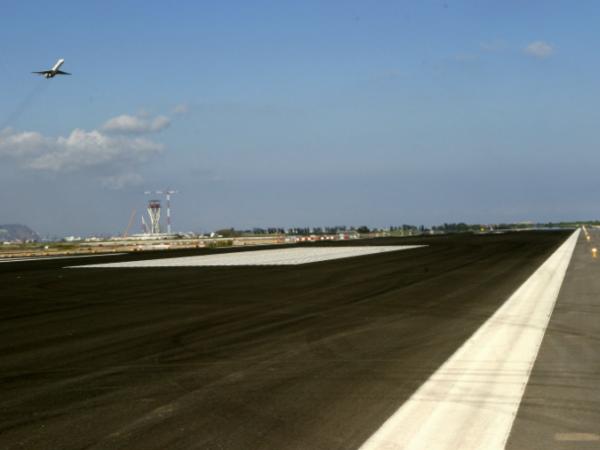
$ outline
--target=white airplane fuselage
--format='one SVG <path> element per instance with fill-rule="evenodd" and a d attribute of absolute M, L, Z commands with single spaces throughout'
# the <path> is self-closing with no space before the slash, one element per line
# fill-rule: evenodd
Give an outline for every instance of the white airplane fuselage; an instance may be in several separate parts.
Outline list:
<path fill-rule="evenodd" d="M 55 64 L 49 72 L 44 75 L 46 78 L 50 78 L 54 77 L 62 64 L 64 63 L 64 59 L 59 59 Z"/>
<path fill-rule="evenodd" d="M 70 75 L 69 73 L 61 71 L 60 68 L 65 61 L 64 59 L 59 59 L 54 65 L 51 69 L 43 71 L 35 72 L 33 72 L 33 73 L 41 75 L 46 78 L 52 78 L 56 76 L 57 75 Z"/>
<path fill-rule="evenodd" d="M 64 59 L 59 59 L 52 68 L 51 70 L 54 71 L 58 70 L 63 63 L 64 63 Z"/>

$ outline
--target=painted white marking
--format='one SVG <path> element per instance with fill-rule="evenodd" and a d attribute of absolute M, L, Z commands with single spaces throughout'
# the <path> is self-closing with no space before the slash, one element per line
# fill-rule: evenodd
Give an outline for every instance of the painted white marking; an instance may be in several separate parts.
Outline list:
<path fill-rule="evenodd" d="M 81 255 L 65 256 L 48 257 L 42 256 L 38 257 L 16 258 L 10 258 L 0 259 L 0 263 L 22 262 L 27 261 L 42 261 L 49 260 L 66 259 L 89 258 L 111 256 L 123 255 L 127 253 L 109 253 L 107 254 Z"/>
<path fill-rule="evenodd" d="M 573 442 L 600 441 L 600 435 L 593 433 L 582 433 L 572 432 L 570 433 L 556 433 L 554 437 L 556 441 Z"/>
<path fill-rule="evenodd" d="M 130 268 L 153 267 L 179 267 L 202 266 L 245 266 L 268 265 L 297 265 L 342 258 L 346 258 L 393 251 L 405 250 L 420 247 L 419 245 L 409 245 L 405 246 L 373 246 L 351 247 L 320 247 L 259 250 L 219 254 L 204 255 L 146 260 L 78 266 L 72 268 Z"/>
<path fill-rule="evenodd" d="M 482 449 L 491 450 L 504 448 L 520 403 L 568 266 L 579 234 L 579 229 L 574 232 L 447 361 L 361 446 L 361 450 L 384 449 Z"/>

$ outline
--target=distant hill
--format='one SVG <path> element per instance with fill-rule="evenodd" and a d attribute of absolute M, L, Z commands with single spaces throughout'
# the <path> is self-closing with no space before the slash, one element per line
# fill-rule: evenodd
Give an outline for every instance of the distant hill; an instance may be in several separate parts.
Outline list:
<path fill-rule="evenodd" d="M 4 225 L 0 225 L 0 243 L 4 241 L 39 241 L 40 239 L 39 235 L 28 227 L 24 225 L 18 224 L 8 224 Z"/>

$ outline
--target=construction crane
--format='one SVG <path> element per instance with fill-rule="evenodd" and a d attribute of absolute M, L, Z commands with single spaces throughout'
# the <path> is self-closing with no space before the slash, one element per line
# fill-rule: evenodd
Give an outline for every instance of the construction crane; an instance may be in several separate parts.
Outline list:
<path fill-rule="evenodd" d="M 136 209 L 134 208 L 131 213 L 130 216 L 127 226 L 124 232 L 123 233 L 122 237 L 125 238 L 128 236 L 128 233 L 133 223 L 136 213 Z"/>
<path fill-rule="evenodd" d="M 149 195 L 154 194 L 159 195 L 163 195 L 166 197 L 167 219 L 167 234 L 171 234 L 171 210 L 170 205 L 171 195 L 179 193 L 175 190 L 167 189 L 165 190 L 160 190 L 152 192 L 153 191 L 146 191 L 145 194 Z"/>

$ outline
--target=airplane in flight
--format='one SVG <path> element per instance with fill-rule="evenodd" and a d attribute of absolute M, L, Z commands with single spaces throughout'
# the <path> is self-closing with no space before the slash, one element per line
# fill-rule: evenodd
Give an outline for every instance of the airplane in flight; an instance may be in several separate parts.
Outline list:
<path fill-rule="evenodd" d="M 36 72 L 32 72 L 32 73 L 39 74 L 45 77 L 46 78 L 52 78 L 56 75 L 70 75 L 72 74 L 59 70 L 59 69 L 64 62 L 65 60 L 60 58 L 50 70 Z"/>

